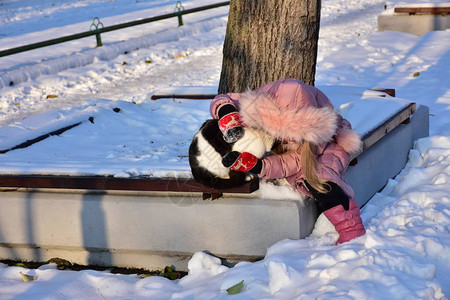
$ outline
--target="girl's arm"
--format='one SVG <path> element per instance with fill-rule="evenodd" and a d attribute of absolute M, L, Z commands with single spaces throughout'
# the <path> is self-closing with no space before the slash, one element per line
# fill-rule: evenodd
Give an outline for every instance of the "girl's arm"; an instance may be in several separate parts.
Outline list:
<path fill-rule="evenodd" d="M 211 116 L 215 119 L 219 119 L 219 109 L 228 104 L 234 105 L 238 111 L 239 109 L 239 100 L 241 99 L 241 95 L 238 93 L 229 93 L 227 94 L 220 94 L 218 95 L 211 101 L 210 106 L 210 112 Z"/>
<path fill-rule="evenodd" d="M 277 155 L 268 156 L 262 160 L 263 164 L 259 177 L 265 179 L 270 179 L 285 178 L 297 174 L 301 178 L 301 155 L 295 151 L 291 151 L 293 152 L 289 152 Z"/>

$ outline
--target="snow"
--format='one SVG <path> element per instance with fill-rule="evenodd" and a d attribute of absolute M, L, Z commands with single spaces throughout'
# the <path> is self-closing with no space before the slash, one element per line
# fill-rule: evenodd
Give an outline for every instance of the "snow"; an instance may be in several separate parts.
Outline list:
<path fill-rule="evenodd" d="M 0 156 L 0 174 L 83 175 L 99 175 L 121 177 L 135 176 L 192 178 L 187 153 L 192 137 L 209 115 L 209 100 L 174 100 L 170 99 L 146 102 L 139 105 L 130 102 L 95 99 L 87 101 L 80 107 L 49 111 L 0 128 L 0 150 L 9 151 Z M 355 130 L 362 136 L 411 102 L 399 99 L 374 98 L 370 97 L 343 104 L 339 112 L 352 123 Z M 47 133 L 82 122 L 81 124 L 59 136 L 53 136 L 30 147 L 10 151 L 27 140 L 33 140 Z M 383 114 L 373 114 L 372 111 L 381 111 Z M 85 146 L 81 152 L 79 144 Z"/>
<path fill-rule="evenodd" d="M 53 136 L 30 147 L 10 151 L 1 156 L 2 174 L 47 174 L 70 175 L 113 175 L 117 177 L 143 176 L 156 177 L 170 177 L 174 175 L 179 178 L 191 178 L 187 155 L 187 149 L 194 133 L 208 116 L 207 102 L 200 106 L 194 101 L 181 102 L 169 100 L 156 101 L 139 105 L 130 102 L 95 99 L 88 101 L 85 106 L 44 113 L 0 129 L 0 140 L 6 142 L 2 149 L 9 149 L 27 140 L 31 140 L 45 133 L 80 122 L 81 124 L 59 136 Z M 45 124 L 45 120 L 54 120 L 48 125 L 35 129 L 34 124 Z M 186 136 L 186 131 L 193 133 Z M 13 134 L 17 138 L 9 138 Z M 84 149 L 80 152 L 80 144 Z M 93 118 L 92 123 L 88 118 Z"/>
<path fill-rule="evenodd" d="M 410 101 L 430 107 L 430 137 L 418 140 L 404 169 L 363 207 L 362 216 L 367 232 L 365 236 L 338 246 L 333 245 L 333 233 L 326 233 L 319 220 L 313 234 L 304 240 L 283 240 L 269 248 L 264 259 L 256 263 L 242 262 L 231 268 L 221 265 L 220 260 L 202 252 L 195 253 L 189 263 L 189 275 L 173 282 L 161 277 L 140 278 L 136 275 L 122 275 L 96 271 L 59 271 L 52 263 L 33 270 L 0 264 L 0 299 L 224 299 L 230 297 L 240 299 L 446 299 L 450 293 L 450 117 L 450 30 L 431 32 L 421 37 L 399 32 L 377 32 L 377 15 L 397 5 L 422 3 L 417 1 L 408 2 L 372 0 L 355 1 L 323 0 L 316 85 L 327 94 L 345 117 L 349 118 L 360 134 Z M 152 94 L 179 91 L 183 86 L 196 87 L 209 93 L 217 87 L 221 68 L 221 52 L 226 26 L 228 6 L 183 17 L 185 26 L 178 29 L 176 19 L 157 22 L 102 35 L 105 47 L 96 49 L 94 37 L 0 58 L 0 150 L 7 150 L 24 141 L 75 123 L 82 123 L 58 136 L 52 136 L 28 148 L 8 151 L 0 156 L 0 173 L 111 174 L 120 177 L 139 175 L 191 177 L 185 155 L 191 137 L 203 120 L 209 117 L 208 100 L 150 100 Z M 82 0 L 41 1 L 22 0 L 0 2 L 0 50 L 87 30 L 96 15 L 106 26 L 172 12 L 176 1 L 166 0 Z M 380 97 L 370 88 L 395 88 L 398 98 Z M 238 295 L 228 296 L 226 290 L 243 280 L 244 288 Z M 182 3 L 187 9 L 211 3 L 203 0 L 193 0 Z M 20 272 L 38 277 L 36 281 L 22 282 Z M 268 196 L 278 193 L 271 187 L 265 190 Z M 76 144 L 84 145 L 82 151 L 77 151 Z"/>

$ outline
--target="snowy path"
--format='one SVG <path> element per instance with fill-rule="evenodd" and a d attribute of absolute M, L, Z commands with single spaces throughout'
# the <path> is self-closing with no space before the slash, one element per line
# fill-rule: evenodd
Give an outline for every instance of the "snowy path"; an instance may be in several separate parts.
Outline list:
<path fill-rule="evenodd" d="M 225 30 L 226 21 L 220 20 L 201 22 L 185 29 L 175 30 L 168 30 L 174 37 L 168 38 L 169 42 L 164 42 L 167 38 L 149 36 L 145 38 L 152 47 L 131 52 L 130 54 L 116 54 L 117 50 L 106 47 L 92 50 L 93 54 L 87 56 L 88 64 L 84 63 L 82 59 L 75 55 L 63 60 L 58 60 L 49 71 L 45 66 L 33 66 L 31 71 L 26 68 L 7 73 L 4 77 L 4 85 L 11 80 L 26 81 L 26 84 L 16 87 L 3 87 L 4 90 L 12 89 L 17 91 L 16 97 L 3 104 L 3 108 L 0 114 L 0 125 L 5 125 L 28 116 L 54 109 L 81 105 L 84 100 L 96 98 L 131 101 L 139 103 L 149 100 L 149 96 L 157 89 L 167 87 L 167 81 L 172 85 L 186 85 L 190 86 L 201 85 L 215 85 L 220 73 L 222 40 Z M 141 44 L 145 43 L 138 40 L 134 42 L 126 42 L 118 49 L 127 48 L 132 48 L 134 44 Z M 82 66 L 67 69 L 67 62 Z M 177 38 L 180 30 L 187 33 L 186 37 Z M 109 60 L 96 58 L 101 56 L 113 57 Z M 47 98 L 47 95 L 57 95 L 57 98 Z M 33 81 L 28 80 L 29 76 L 35 76 Z M 58 77 L 51 76 L 55 73 L 60 73 Z"/>

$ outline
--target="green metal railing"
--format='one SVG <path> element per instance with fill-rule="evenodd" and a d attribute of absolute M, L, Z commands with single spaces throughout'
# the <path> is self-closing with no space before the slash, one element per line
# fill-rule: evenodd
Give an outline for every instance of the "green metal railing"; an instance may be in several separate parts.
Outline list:
<path fill-rule="evenodd" d="M 40 48 L 62 43 L 87 37 L 95 35 L 97 42 L 97 47 L 102 46 L 101 37 L 100 33 L 108 32 L 116 30 L 139 25 L 176 17 L 178 18 L 179 26 L 183 26 L 182 15 L 188 14 L 229 5 L 231 1 L 227 1 L 185 10 L 180 1 L 178 1 L 175 8 L 174 12 L 167 14 L 124 23 L 105 27 L 103 25 L 98 18 L 94 18 L 94 20 L 90 27 L 90 31 L 88 31 L 62 37 L 44 41 L 22 46 L 0 51 L 0 57 L 6 56 Z"/>

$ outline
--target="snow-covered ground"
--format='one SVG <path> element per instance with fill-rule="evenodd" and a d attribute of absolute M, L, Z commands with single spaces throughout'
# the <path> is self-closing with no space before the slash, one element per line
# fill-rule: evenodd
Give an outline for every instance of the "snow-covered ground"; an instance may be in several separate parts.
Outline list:
<path fill-rule="evenodd" d="M 403 171 L 363 208 L 362 215 L 367 231 L 365 236 L 337 247 L 330 244 L 330 236 L 313 236 L 303 240 L 284 240 L 270 247 L 264 260 L 254 263 L 242 262 L 232 268 L 221 266 L 219 261 L 201 252 L 195 254 L 189 264 L 189 275 L 173 282 L 161 277 L 140 278 L 135 275 L 120 275 L 94 271 L 60 271 L 50 264 L 35 270 L 0 265 L 0 299 L 224 299 L 230 297 L 243 299 L 446 299 L 450 293 L 450 91 L 450 31 L 432 32 L 420 37 L 400 32 L 377 32 L 377 16 L 387 7 L 396 6 L 400 1 L 365 0 L 361 1 L 323 0 L 316 83 L 344 113 L 369 96 L 364 91 L 374 87 L 395 88 L 398 96 L 430 107 L 430 137 L 417 142 Z M 197 105 L 187 101 L 150 101 L 151 94 L 169 88 L 200 86 L 213 89 L 218 85 L 228 6 L 183 17 L 185 26 L 178 29 L 176 18 L 102 35 L 105 47 L 96 49 L 94 37 L 0 58 L 0 150 L 8 149 L 29 138 L 58 128 L 82 121 L 81 125 L 58 137 L 53 137 L 28 149 L 9 151 L 0 157 L 1 173 L 33 171 L 39 161 L 39 172 L 68 172 L 84 166 L 80 163 L 98 153 L 102 159 L 97 165 L 76 172 L 114 173 L 118 176 L 141 174 L 158 176 L 173 171 L 179 176 L 189 176 L 187 169 L 175 169 L 186 162 L 185 152 L 193 133 L 208 115 L 206 100 Z M 164 0 L 39 0 L 0 1 L 0 50 L 87 30 L 94 17 L 99 17 L 105 26 L 172 12 L 176 1 Z M 58 147 L 68 150 L 80 139 L 85 150 L 67 160 L 68 152 L 52 151 Z M 244 287 L 238 295 L 228 297 L 226 289 L 242 281 Z M 205 0 L 183 1 L 186 9 L 212 3 Z M 149 170 L 142 167 L 154 163 L 168 166 L 165 170 Z M 19 272 L 37 276 L 37 281 L 23 282 Z M 383 114 L 387 111 L 370 108 L 372 115 Z M 113 130 L 119 139 L 112 138 Z M 110 160 L 118 163 L 111 167 Z M 132 162 L 137 165 L 126 169 Z"/>

